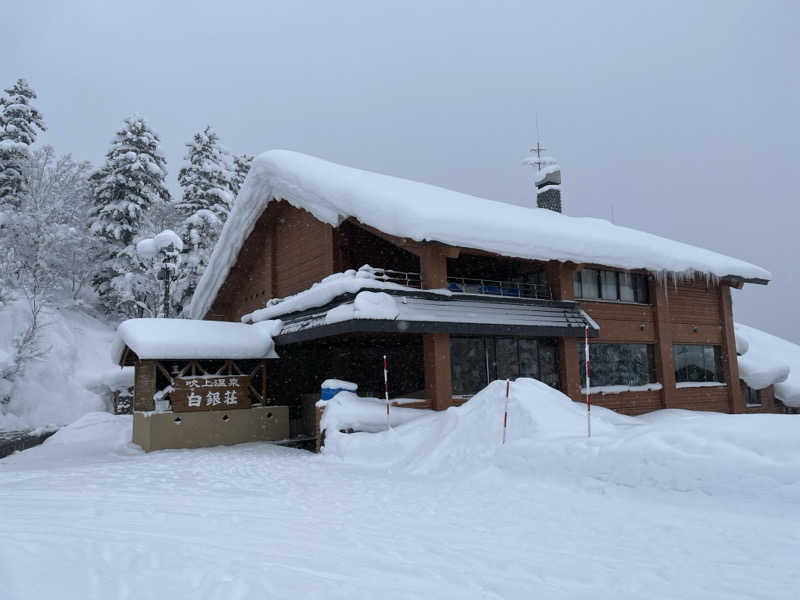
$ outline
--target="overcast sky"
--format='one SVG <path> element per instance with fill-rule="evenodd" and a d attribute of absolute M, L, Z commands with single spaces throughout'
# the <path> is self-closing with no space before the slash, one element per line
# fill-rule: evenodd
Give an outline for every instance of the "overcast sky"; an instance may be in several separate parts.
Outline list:
<path fill-rule="evenodd" d="M 798 259 L 800 247 L 800 125 L 800 2 L 572 2 L 378 2 L 223 1 L 47 2 L 28 0 L 4 5 L 0 22 L 0 83 L 4 87 L 25 76 L 36 90 L 49 129 L 40 141 L 99 164 L 123 118 L 135 113 L 144 114 L 161 137 L 174 191 L 185 144 L 195 131 L 212 124 L 230 150 L 255 154 L 273 148 L 290 148 L 353 166 L 389 173 L 511 203 L 533 203 L 532 172 L 520 163 L 536 140 L 537 113 L 543 143 L 562 164 L 564 211 L 575 216 L 614 217 L 615 222 L 733 255 L 770 269 L 775 278 L 767 287 L 751 285 L 733 293 L 736 319 L 800 343 Z"/>

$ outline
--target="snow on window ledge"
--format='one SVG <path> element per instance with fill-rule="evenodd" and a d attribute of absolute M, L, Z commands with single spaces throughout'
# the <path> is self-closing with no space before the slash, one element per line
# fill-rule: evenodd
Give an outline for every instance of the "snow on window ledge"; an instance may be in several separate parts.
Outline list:
<path fill-rule="evenodd" d="M 652 383 L 638 386 L 614 385 L 592 387 L 588 390 L 590 394 L 599 394 L 601 395 L 634 392 L 660 391 L 663 387 L 661 383 Z M 587 387 L 581 387 L 581 394 L 587 394 Z"/>
<path fill-rule="evenodd" d="M 727 387 L 727 384 L 722 382 L 676 382 L 676 388 L 680 389 L 685 388 L 708 387 Z"/>

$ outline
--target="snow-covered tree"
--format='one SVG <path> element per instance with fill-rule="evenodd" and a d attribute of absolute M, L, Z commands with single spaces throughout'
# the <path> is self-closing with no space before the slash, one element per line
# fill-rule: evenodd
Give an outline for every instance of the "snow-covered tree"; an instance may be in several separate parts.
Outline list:
<path fill-rule="evenodd" d="M 191 143 L 187 143 L 186 163 L 179 171 L 178 180 L 182 190 L 182 197 L 176 206 L 177 210 L 187 218 L 199 210 L 211 210 L 224 222 L 230 210 L 232 204 L 235 175 L 229 153 L 220 145 L 217 134 L 208 125 L 203 131 L 195 134 Z"/>
<path fill-rule="evenodd" d="M 0 283 L 5 289 L 9 300 L 18 297 L 26 299 L 30 317 L 21 333 L 12 340 L 12 352 L 4 366 L 0 365 L 0 387 L 9 387 L 22 372 L 26 364 L 44 354 L 48 350 L 39 343 L 42 308 L 51 301 L 77 300 L 89 275 L 89 233 L 87 218 L 91 197 L 88 181 L 91 166 L 85 162 L 76 162 L 68 155 L 57 159 L 52 147 L 46 146 L 33 152 L 27 161 L 24 173 L 26 184 L 19 197 L 19 206 L 5 214 L 0 235 Z"/>
<path fill-rule="evenodd" d="M 173 283 L 178 280 L 183 245 L 179 236 L 171 230 L 166 229 L 153 238 L 141 240 L 137 245 L 137 253 L 145 261 L 149 262 L 150 270 L 156 281 L 161 282 L 161 289 L 160 300 L 156 304 L 156 308 L 153 312 L 153 316 L 160 316 L 166 318 L 173 316 L 175 304 L 172 290 Z"/>
<path fill-rule="evenodd" d="M 235 173 L 233 190 L 234 198 L 238 195 L 252 164 L 254 158 L 252 155 L 244 154 L 233 156 Z"/>
<path fill-rule="evenodd" d="M 188 313 L 192 296 L 209 260 L 223 223 L 215 213 L 209 210 L 199 210 L 187 217 L 183 224 L 182 233 L 183 248 L 182 267 L 175 289 L 176 303 L 185 316 Z"/>
<path fill-rule="evenodd" d="M 146 313 L 152 291 L 141 275 L 141 266 L 136 255 L 134 244 L 135 236 L 154 230 L 147 215 L 151 209 L 169 202 L 170 195 L 165 185 L 166 161 L 159 148 L 159 138 L 142 117 L 133 117 L 125 120 L 123 127 L 116 133 L 102 168 L 92 175 L 94 205 L 91 214 L 91 229 L 95 239 L 95 248 L 97 264 L 92 283 L 107 311 L 132 316 L 141 316 Z"/>
<path fill-rule="evenodd" d="M 40 112 L 30 102 L 38 97 L 24 79 L 19 79 L 15 84 L 4 90 L 4 95 L 0 100 L 0 210 L 4 206 L 15 208 L 20 205 L 22 192 L 25 186 L 25 170 L 29 155 L 29 148 L 36 141 L 37 130 L 42 131 L 46 129 Z"/>
<path fill-rule="evenodd" d="M 192 142 L 187 144 L 186 163 L 179 173 L 178 179 L 182 189 L 182 200 L 175 206 L 184 219 L 180 231 L 183 244 L 183 266 L 176 288 L 177 300 L 185 313 L 189 307 L 189 301 L 204 270 L 232 204 L 236 189 L 237 174 L 234 161 L 227 150 L 219 144 L 218 136 L 209 126 L 194 136 Z"/>

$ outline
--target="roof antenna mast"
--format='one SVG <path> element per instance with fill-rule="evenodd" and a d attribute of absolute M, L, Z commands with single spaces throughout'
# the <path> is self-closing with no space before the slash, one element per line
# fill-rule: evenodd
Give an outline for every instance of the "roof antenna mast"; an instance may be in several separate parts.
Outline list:
<path fill-rule="evenodd" d="M 537 167 L 537 172 L 541 170 L 542 165 L 544 162 L 542 159 L 542 153 L 547 150 L 547 149 L 540 144 L 540 130 L 539 126 L 538 111 L 536 114 L 536 134 L 537 142 L 535 147 L 530 149 L 530 152 L 536 152 L 536 158 L 533 162 Z"/>

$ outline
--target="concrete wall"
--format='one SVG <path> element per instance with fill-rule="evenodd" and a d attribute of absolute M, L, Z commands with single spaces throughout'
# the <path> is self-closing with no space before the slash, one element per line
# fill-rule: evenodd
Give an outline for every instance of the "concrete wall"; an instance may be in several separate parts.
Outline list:
<path fill-rule="evenodd" d="M 258 441 L 274 441 L 289 438 L 289 414 L 287 406 L 258 406 L 250 409 L 223 411 L 205 411 L 176 413 L 168 412 L 161 413 L 135 412 L 133 423 L 133 442 L 140 446 L 147 452 L 164 449 L 193 448 L 227 445 Z"/>

